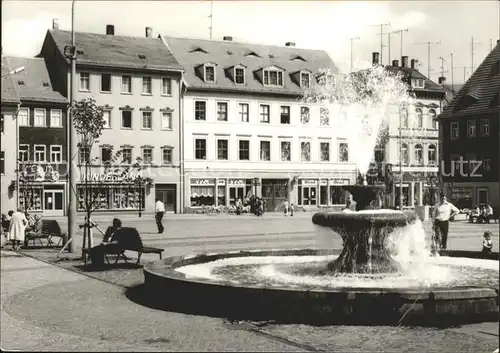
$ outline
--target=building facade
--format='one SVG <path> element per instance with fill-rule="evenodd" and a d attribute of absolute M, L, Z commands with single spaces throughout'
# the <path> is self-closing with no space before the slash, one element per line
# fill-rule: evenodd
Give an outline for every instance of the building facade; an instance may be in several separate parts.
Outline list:
<path fill-rule="evenodd" d="M 60 93 L 53 89 L 47 68 L 43 58 L 31 58 L 9 57 L 5 58 L 11 68 L 24 67 L 23 71 L 16 75 L 14 82 L 20 100 L 20 104 L 17 116 L 18 134 L 17 144 L 16 187 L 18 194 L 18 205 L 34 213 L 42 213 L 46 215 L 63 215 L 66 207 L 67 145 L 67 125 L 66 113 L 69 101 Z"/>
<path fill-rule="evenodd" d="M 471 208 L 477 205 L 489 204 L 498 210 L 499 204 L 500 147 L 499 143 L 500 139 L 499 117 L 500 111 L 500 44 L 498 43 L 478 67 L 439 117 L 440 123 L 440 133 L 441 155 L 443 163 L 443 177 L 445 185 L 445 191 L 453 203 L 459 208 Z"/>
<path fill-rule="evenodd" d="M 2 213 L 6 214 L 10 210 L 16 210 L 17 204 L 16 175 L 16 151 L 18 134 L 17 129 L 17 113 L 20 102 L 15 88 L 14 79 L 6 59 L 2 56 L 1 100 L 0 141 L 0 173 L 1 207 Z"/>
<path fill-rule="evenodd" d="M 159 198 L 165 202 L 167 212 L 178 212 L 180 208 L 180 147 L 179 143 L 180 125 L 180 83 L 182 69 L 161 40 L 152 37 L 152 29 L 147 27 L 145 37 L 128 37 L 115 35 L 113 25 L 107 25 L 106 34 L 76 33 L 77 79 L 76 101 L 92 97 L 99 106 L 103 106 L 105 125 L 102 134 L 90 153 L 92 157 L 98 157 L 102 164 L 92 167 L 92 172 L 87 177 L 106 181 L 99 185 L 99 204 L 96 211 L 137 211 L 154 212 L 155 199 Z M 71 46 L 71 32 L 59 30 L 56 25 L 52 30 L 48 31 L 40 54 L 48 63 L 49 69 L 56 79 L 58 89 L 68 97 L 70 92 L 70 61 L 65 55 L 65 47 Z M 147 168 L 141 173 L 144 178 L 151 178 L 152 184 L 148 185 L 137 182 L 137 178 L 129 178 L 117 180 L 108 175 L 102 165 L 111 160 L 116 151 L 120 151 L 124 164 L 132 165 L 138 156 Z M 79 198 L 83 200 L 85 174 L 81 172 L 77 189 Z"/>
<path fill-rule="evenodd" d="M 182 143 L 184 147 L 182 173 L 185 193 L 183 207 L 186 212 L 194 212 L 204 207 L 233 207 L 238 199 L 244 200 L 252 195 L 264 198 L 267 211 L 276 211 L 280 209 L 284 201 L 288 200 L 297 206 L 307 208 L 325 207 L 345 204 L 345 193 L 341 186 L 354 183 L 356 179 L 356 166 L 349 161 L 348 142 L 340 136 L 335 136 L 327 114 L 321 114 L 320 107 L 307 104 L 300 99 L 320 69 L 334 68 L 332 61 L 324 51 L 296 49 L 292 42 L 283 47 L 255 45 L 235 42 L 228 36 L 222 41 L 212 41 L 164 36 L 164 41 L 184 70 Z"/>

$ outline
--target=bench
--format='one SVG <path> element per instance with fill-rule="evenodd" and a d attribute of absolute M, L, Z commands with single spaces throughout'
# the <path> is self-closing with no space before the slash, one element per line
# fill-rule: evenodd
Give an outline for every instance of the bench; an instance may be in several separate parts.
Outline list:
<path fill-rule="evenodd" d="M 44 245 L 42 239 L 47 240 L 46 247 L 54 245 L 53 237 L 59 237 L 59 240 L 55 246 L 60 246 L 65 234 L 66 233 L 62 233 L 60 226 L 56 220 L 45 220 L 43 219 L 35 225 L 35 229 L 26 231 L 25 239 L 25 245 L 28 245 L 30 240 L 33 242 L 33 246 L 35 246 L 37 240 L 43 248 Z"/>
<path fill-rule="evenodd" d="M 164 249 L 152 247 L 144 246 L 141 238 L 136 228 L 125 227 L 120 229 L 114 233 L 111 239 L 111 242 L 118 242 L 116 247 L 111 246 L 105 248 L 105 259 L 109 265 L 110 263 L 109 259 L 107 255 L 116 255 L 115 264 L 122 258 L 128 264 L 128 259 L 125 255 L 125 251 L 134 251 L 138 253 L 138 256 L 136 264 L 139 264 L 142 254 L 147 254 L 149 253 L 158 254 L 161 260 Z M 87 264 L 87 260 L 90 254 L 90 249 L 88 248 L 83 249 L 84 257 L 83 255 L 85 265 Z"/>

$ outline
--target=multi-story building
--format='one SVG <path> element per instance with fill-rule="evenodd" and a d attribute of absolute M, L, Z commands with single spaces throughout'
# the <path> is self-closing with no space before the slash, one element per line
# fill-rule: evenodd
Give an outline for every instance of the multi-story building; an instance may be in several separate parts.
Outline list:
<path fill-rule="evenodd" d="M 15 88 L 21 103 L 17 116 L 17 144 L 11 149 L 17 151 L 18 161 L 16 168 L 18 172 L 16 176 L 19 205 L 32 212 L 42 212 L 46 215 L 63 215 L 66 206 L 67 140 L 66 113 L 69 101 L 60 93 L 53 89 L 50 77 L 45 62 L 43 58 L 31 58 L 7 57 L 6 60 L 11 68 L 24 67 L 23 71 L 17 74 L 14 79 Z"/>
<path fill-rule="evenodd" d="M 204 206 L 229 206 L 254 194 L 265 199 L 267 211 L 277 210 L 286 199 L 297 205 L 309 208 L 345 204 L 345 196 L 341 186 L 356 182 L 356 166 L 349 160 L 348 143 L 342 136 L 337 136 L 327 113 L 318 106 L 308 104 L 300 99 L 315 79 L 319 69 L 335 69 L 332 61 L 324 51 L 299 49 L 291 41 L 284 46 L 268 46 L 234 42 L 231 37 L 224 37 L 224 41 L 179 38 L 164 36 L 163 39 L 174 56 L 184 69 L 182 139 L 181 143 L 184 147 L 182 181 L 185 191 L 183 207 L 188 212 Z"/>
<path fill-rule="evenodd" d="M 438 182 L 438 124 L 436 118 L 440 111 L 446 92 L 441 85 L 437 84 L 420 73 L 416 67 L 416 58 L 409 61 L 407 56 L 403 56 L 400 64 L 399 60 L 393 60 L 391 66 L 387 66 L 387 70 L 395 71 L 401 74 L 402 79 L 408 84 L 409 91 L 414 97 L 413 102 L 405 106 L 392 105 L 388 107 L 388 127 L 386 139 L 374 149 L 374 160 L 379 164 L 391 164 L 395 179 L 391 202 L 393 206 L 400 207 L 400 187 L 402 178 L 403 207 L 423 206 L 431 203 L 431 196 L 429 190 L 433 184 Z M 379 53 L 372 53 L 372 65 L 379 65 Z"/>
<path fill-rule="evenodd" d="M 142 176 L 151 178 L 154 184 L 150 187 L 144 187 L 130 179 L 117 183 L 109 182 L 102 186 L 98 211 L 120 211 L 144 209 L 148 212 L 154 212 L 155 198 L 161 198 L 165 203 L 167 211 L 178 211 L 181 191 L 179 184 L 180 147 L 179 143 L 180 125 L 180 82 L 182 69 L 160 38 L 153 38 L 152 29 L 147 26 L 144 37 L 131 37 L 115 35 L 114 25 L 107 25 L 105 34 L 83 33 L 76 33 L 76 70 L 77 90 L 75 100 L 90 98 L 96 99 L 97 105 L 104 107 L 105 127 L 101 136 L 91 152 L 92 157 L 97 157 L 104 163 L 110 160 L 112 154 L 120 150 L 125 163 L 133 163 L 139 156 L 148 167 Z M 71 32 L 59 30 L 56 21 L 53 28 L 47 32 L 40 55 L 46 59 L 56 89 L 68 98 L 70 90 L 70 61 L 64 52 L 71 47 Z M 102 166 L 95 166 L 92 174 L 101 173 L 102 178 Z M 78 195 L 83 195 L 83 187 L 77 184 Z"/>
<path fill-rule="evenodd" d="M 440 129 L 441 158 L 443 165 L 443 177 L 448 197 L 459 207 L 465 208 L 488 203 L 497 208 L 499 207 L 500 130 L 499 125 L 500 103 L 500 44 L 498 43 L 478 67 L 439 117 Z"/>
<path fill-rule="evenodd" d="M 0 163 L 1 211 L 6 214 L 10 210 L 16 210 L 17 203 L 16 182 L 16 160 L 17 132 L 17 113 L 20 102 L 15 88 L 14 79 L 6 59 L 2 57 L 1 77 L 1 118 L 0 123 L 1 133 Z"/>

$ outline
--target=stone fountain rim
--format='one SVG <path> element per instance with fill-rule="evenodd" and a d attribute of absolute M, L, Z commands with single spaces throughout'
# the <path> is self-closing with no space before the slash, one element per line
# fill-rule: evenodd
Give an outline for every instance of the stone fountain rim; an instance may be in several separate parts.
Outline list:
<path fill-rule="evenodd" d="M 321 288 L 313 286 L 297 288 L 282 286 L 250 285 L 242 284 L 226 281 L 221 281 L 209 279 L 187 279 L 184 274 L 175 270 L 183 266 L 205 263 L 226 258 L 258 256 L 314 256 L 337 255 L 342 250 L 294 249 L 292 250 L 255 250 L 197 254 L 170 257 L 148 263 L 144 266 L 143 270 L 145 277 L 151 276 L 163 279 L 167 281 L 173 281 L 196 285 L 199 289 L 200 285 L 215 287 L 221 290 L 242 289 L 258 291 L 256 295 L 263 290 L 270 292 L 316 295 L 346 295 L 348 299 L 355 299 L 356 295 L 364 295 L 396 294 L 407 300 L 426 300 L 431 296 L 436 300 L 476 299 L 489 298 L 499 298 L 498 289 L 486 287 L 466 287 L 430 288 L 423 291 L 415 288 L 356 288 L 350 287 L 328 288 Z M 448 250 L 440 252 L 441 256 L 458 257 L 464 257 L 480 259 L 481 252 L 473 251 L 459 251 Z M 499 260 L 499 253 L 495 252 L 491 256 L 491 260 Z M 157 267 L 162 267 L 161 274 Z"/>

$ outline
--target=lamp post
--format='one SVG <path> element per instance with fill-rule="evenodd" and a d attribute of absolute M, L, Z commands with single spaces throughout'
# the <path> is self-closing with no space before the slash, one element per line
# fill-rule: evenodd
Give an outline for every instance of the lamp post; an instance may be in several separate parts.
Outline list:
<path fill-rule="evenodd" d="M 141 217 L 142 217 L 142 193 L 143 179 L 141 175 L 139 175 L 136 180 L 136 181 L 138 185 L 139 198 L 138 209 L 138 216 Z"/>

